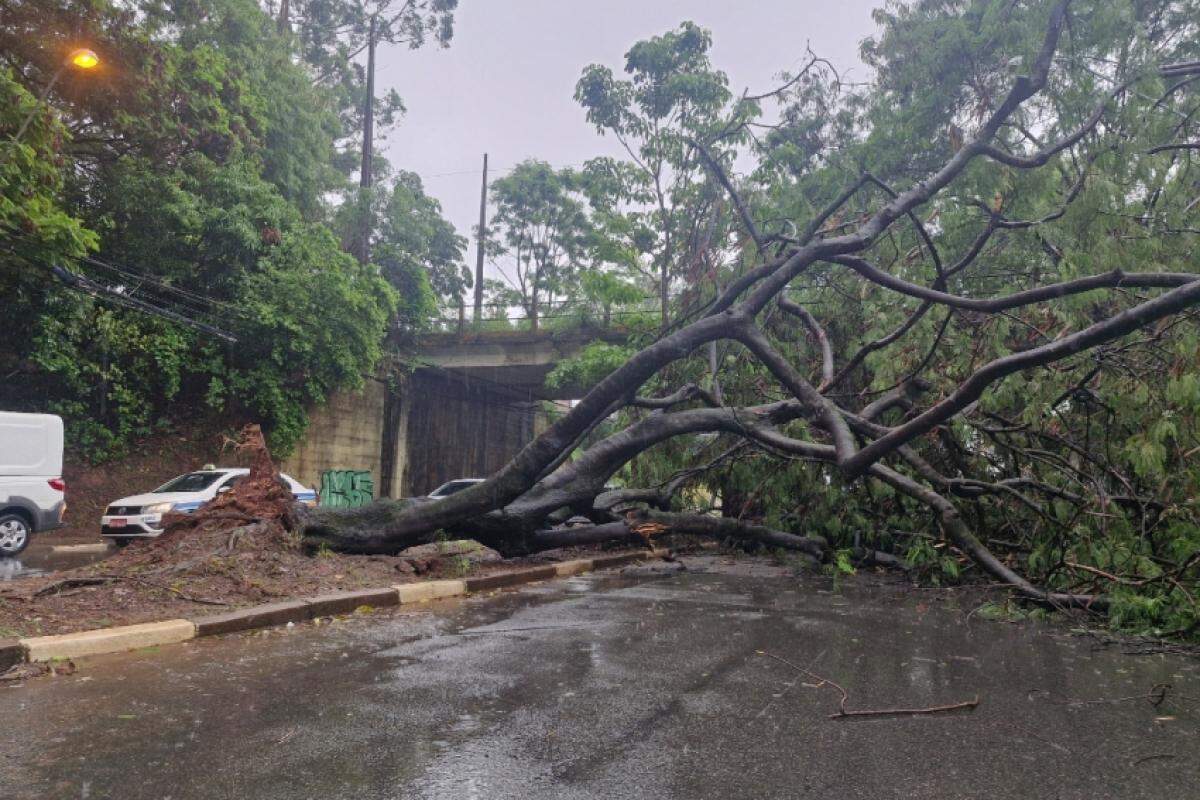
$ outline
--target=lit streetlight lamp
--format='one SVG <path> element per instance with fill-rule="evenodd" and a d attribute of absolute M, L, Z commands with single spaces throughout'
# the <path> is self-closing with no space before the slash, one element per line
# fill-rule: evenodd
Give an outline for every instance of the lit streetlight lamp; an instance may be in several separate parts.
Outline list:
<path fill-rule="evenodd" d="M 68 67 L 75 68 L 84 71 L 88 71 L 98 66 L 100 62 L 98 55 L 92 50 L 87 48 L 79 48 L 71 51 L 39 95 L 37 105 L 24 120 L 13 138 L 14 143 L 19 141 L 46 98 Z"/>

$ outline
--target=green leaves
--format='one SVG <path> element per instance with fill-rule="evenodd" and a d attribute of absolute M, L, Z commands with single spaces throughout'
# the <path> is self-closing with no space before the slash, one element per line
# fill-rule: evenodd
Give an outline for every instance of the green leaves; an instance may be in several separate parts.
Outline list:
<path fill-rule="evenodd" d="M 594 229 L 587 208 L 580 195 L 580 177 L 570 170 L 556 170 L 543 161 L 528 160 L 518 165 L 507 175 L 493 182 L 491 189 L 496 209 L 489 225 L 489 248 L 493 254 L 505 258 L 514 300 L 524 307 L 528 318 L 535 324 L 548 305 L 574 296 L 593 240 Z"/>
<path fill-rule="evenodd" d="M 0 234 L 7 240 L 15 234 L 25 238 L 15 246 L 36 251 L 43 256 L 79 256 L 96 246 L 96 235 L 65 208 L 60 196 L 63 180 L 61 169 L 61 151 L 66 131 L 53 115 L 52 110 L 40 105 L 32 93 L 18 82 L 8 66 L 0 69 Z M 29 123 L 18 141 L 13 138 L 27 118 Z M 0 280 L 13 267 L 0 265 Z"/>
<path fill-rule="evenodd" d="M 547 387 L 554 390 L 565 388 L 586 387 L 593 385 L 627 361 L 634 351 L 631 347 L 595 342 L 586 346 L 576 357 L 559 362 L 546 378 Z"/>
<path fill-rule="evenodd" d="M 250 0 L 138 3 L 134 14 L 102 2 L 73 10 L 72 22 L 102 53 L 104 66 L 84 89 L 68 74 L 49 98 L 53 108 L 38 108 L 30 91 L 5 68 L 0 76 L 0 131 L 6 140 L 30 111 L 36 112 L 21 143 L 0 159 L 0 226 L 20 230 L 25 259 L 0 265 L 0 283 L 9 319 L 31 335 L 0 340 L 0 362 L 29 365 L 40 390 L 39 406 L 64 413 L 71 443 L 96 459 L 112 456 L 173 414 L 195 409 L 225 410 L 263 423 L 279 455 L 285 455 L 304 430 L 307 407 L 339 389 L 354 387 L 376 368 L 390 318 L 402 329 L 422 329 L 436 310 L 430 275 L 452 292 L 461 278 L 462 243 L 414 178 L 402 175 L 380 216 L 381 263 L 363 267 L 341 250 L 328 200 L 343 184 L 333 161 L 339 97 L 315 82 L 271 20 Z M 72 264 L 95 279 L 235 333 L 240 343 L 227 348 L 195 331 L 73 294 L 51 281 L 44 265 L 92 249 L 109 266 Z M 43 45 L 57 40 L 56 17 L 40 4 L 22 0 L 10 10 L 25 31 L 47 27 L 46 36 L 16 37 L 8 27 L 0 31 L 0 45 L 39 87 L 45 83 Z M 454 2 L 434 0 L 409 6 L 439 15 L 453 11 Z M 79 138 L 71 143 L 57 119 L 67 120 Z"/>

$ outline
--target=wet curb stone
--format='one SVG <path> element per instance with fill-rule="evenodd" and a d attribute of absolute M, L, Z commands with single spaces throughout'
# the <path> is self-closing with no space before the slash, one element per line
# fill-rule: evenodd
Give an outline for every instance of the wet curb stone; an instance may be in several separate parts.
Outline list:
<path fill-rule="evenodd" d="M 668 551 L 656 549 L 563 562 L 463 580 L 444 580 L 417 582 L 372 589 L 336 592 L 309 598 L 266 604 L 188 620 L 179 619 L 56 635 L 12 640 L 0 639 L 0 671 L 24 661 L 44 661 L 127 651 L 156 645 L 182 642 L 197 637 L 223 634 L 310 620 L 315 617 L 350 613 L 363 606 L 382 607 L 411 604 L 516 586 L 528 583 L 579 574 L 593 570 L 615 567 L 650 558 L 662 557 Z"/>
<path fill-rule="evenodd" d="M 437 599 L 459 596 L 466 593 L 465 581 L 460 580 L 439 580 L 396 585 L 392 588 L 397 592 L 401 605 L 416 603 Z"/>
<path fill-rule="evenodd" d="M 172 644 L 192 639 L 196 634 L 196 627 L 193 622 L 183 619 L 169 620 L 103 629 L 98 629 L 73 633 L 20 639 L 21 644 L 26 648 L 28 660 L 32 662 L 47 661 L 125 651 L 166 644 Z"/>
<path fill-rule="evenodd" d="M 197 636 L 205 636 L 242 631 L 250 629 L 280 625 L 290 622 L 308 621 L 313 615 L 310 604 L 305 600 L 293 600 L 250 607 L 194 619 Z"/>
<path fill-rule="evenodd" d="M 380 608 L 399 605 L 401 601 L 399 594 L 395 588 L 385 587 L 371 589 L 342 591 L 321 595 L 307 600 L 312 616 L 326 616 L 352 613 L 361 607 Z"/>
<path fill-rule="evenodd" d="M 514 572 L 500 573 L 473 578 L 468 578 L 465 582 L 467 592 L 475 592 L 486 591 L 520 585 L 531 582 L 559 577 L 555 565 L 548 565 Z"/>
<path fill-rule="evenodd" d="M 557 576 L 562 577 L 572 576 L 593 570 L 594 568 L 592 559 L 581 559 L 569 561 L 560 562 L 554 565 Z"/>

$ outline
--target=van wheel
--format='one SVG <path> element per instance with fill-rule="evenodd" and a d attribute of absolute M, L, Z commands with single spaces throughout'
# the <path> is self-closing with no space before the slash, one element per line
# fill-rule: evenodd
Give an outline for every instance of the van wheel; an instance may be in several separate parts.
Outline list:
<path fill-rule="evenodd" d="M 0 514 L 0 557 L 13 557 L 21 553 L 29 543 L 31 527 L 28 521 L 21 515 L 13 513 Z"/>

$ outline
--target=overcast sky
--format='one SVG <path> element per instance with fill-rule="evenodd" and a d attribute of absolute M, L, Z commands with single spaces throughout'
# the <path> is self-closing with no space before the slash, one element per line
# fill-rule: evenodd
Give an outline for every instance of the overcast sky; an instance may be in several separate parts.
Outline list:
<path fill-rule="evenodd" d="M 712 62 L 728 74 L 733 91 L 770 89 L 774 75 L 802 64 L 806 44 L 860 81 L 868 75 L 858 60 L 858 43 L 876 30 L 869 13 L 881 0 L 843 0 L 839 3 L 810 0 L 460 0 L 453 43 L 447 50 L 429 46 L 417 52 L 392 46 L 377 54 L 379 93 L 394 87 L 404 99 L 409 112 L 380 145 L 393 165 L 422 175 L 427 192 L 441 201 L 445 214 L 466 237 L 477 218 L 482 153 L 489 152 L 491 177 L 526 158 L 536 157 L 557 166 L 578 165 L 597 154 L 617 154 L 615 142 L 596 133 L 573 98 L 574 85 L 586 65 L 599 62 L 621 71 L 625 52 L 637 41 L 669 30 L 688 19 L 713 32 Z"/>

